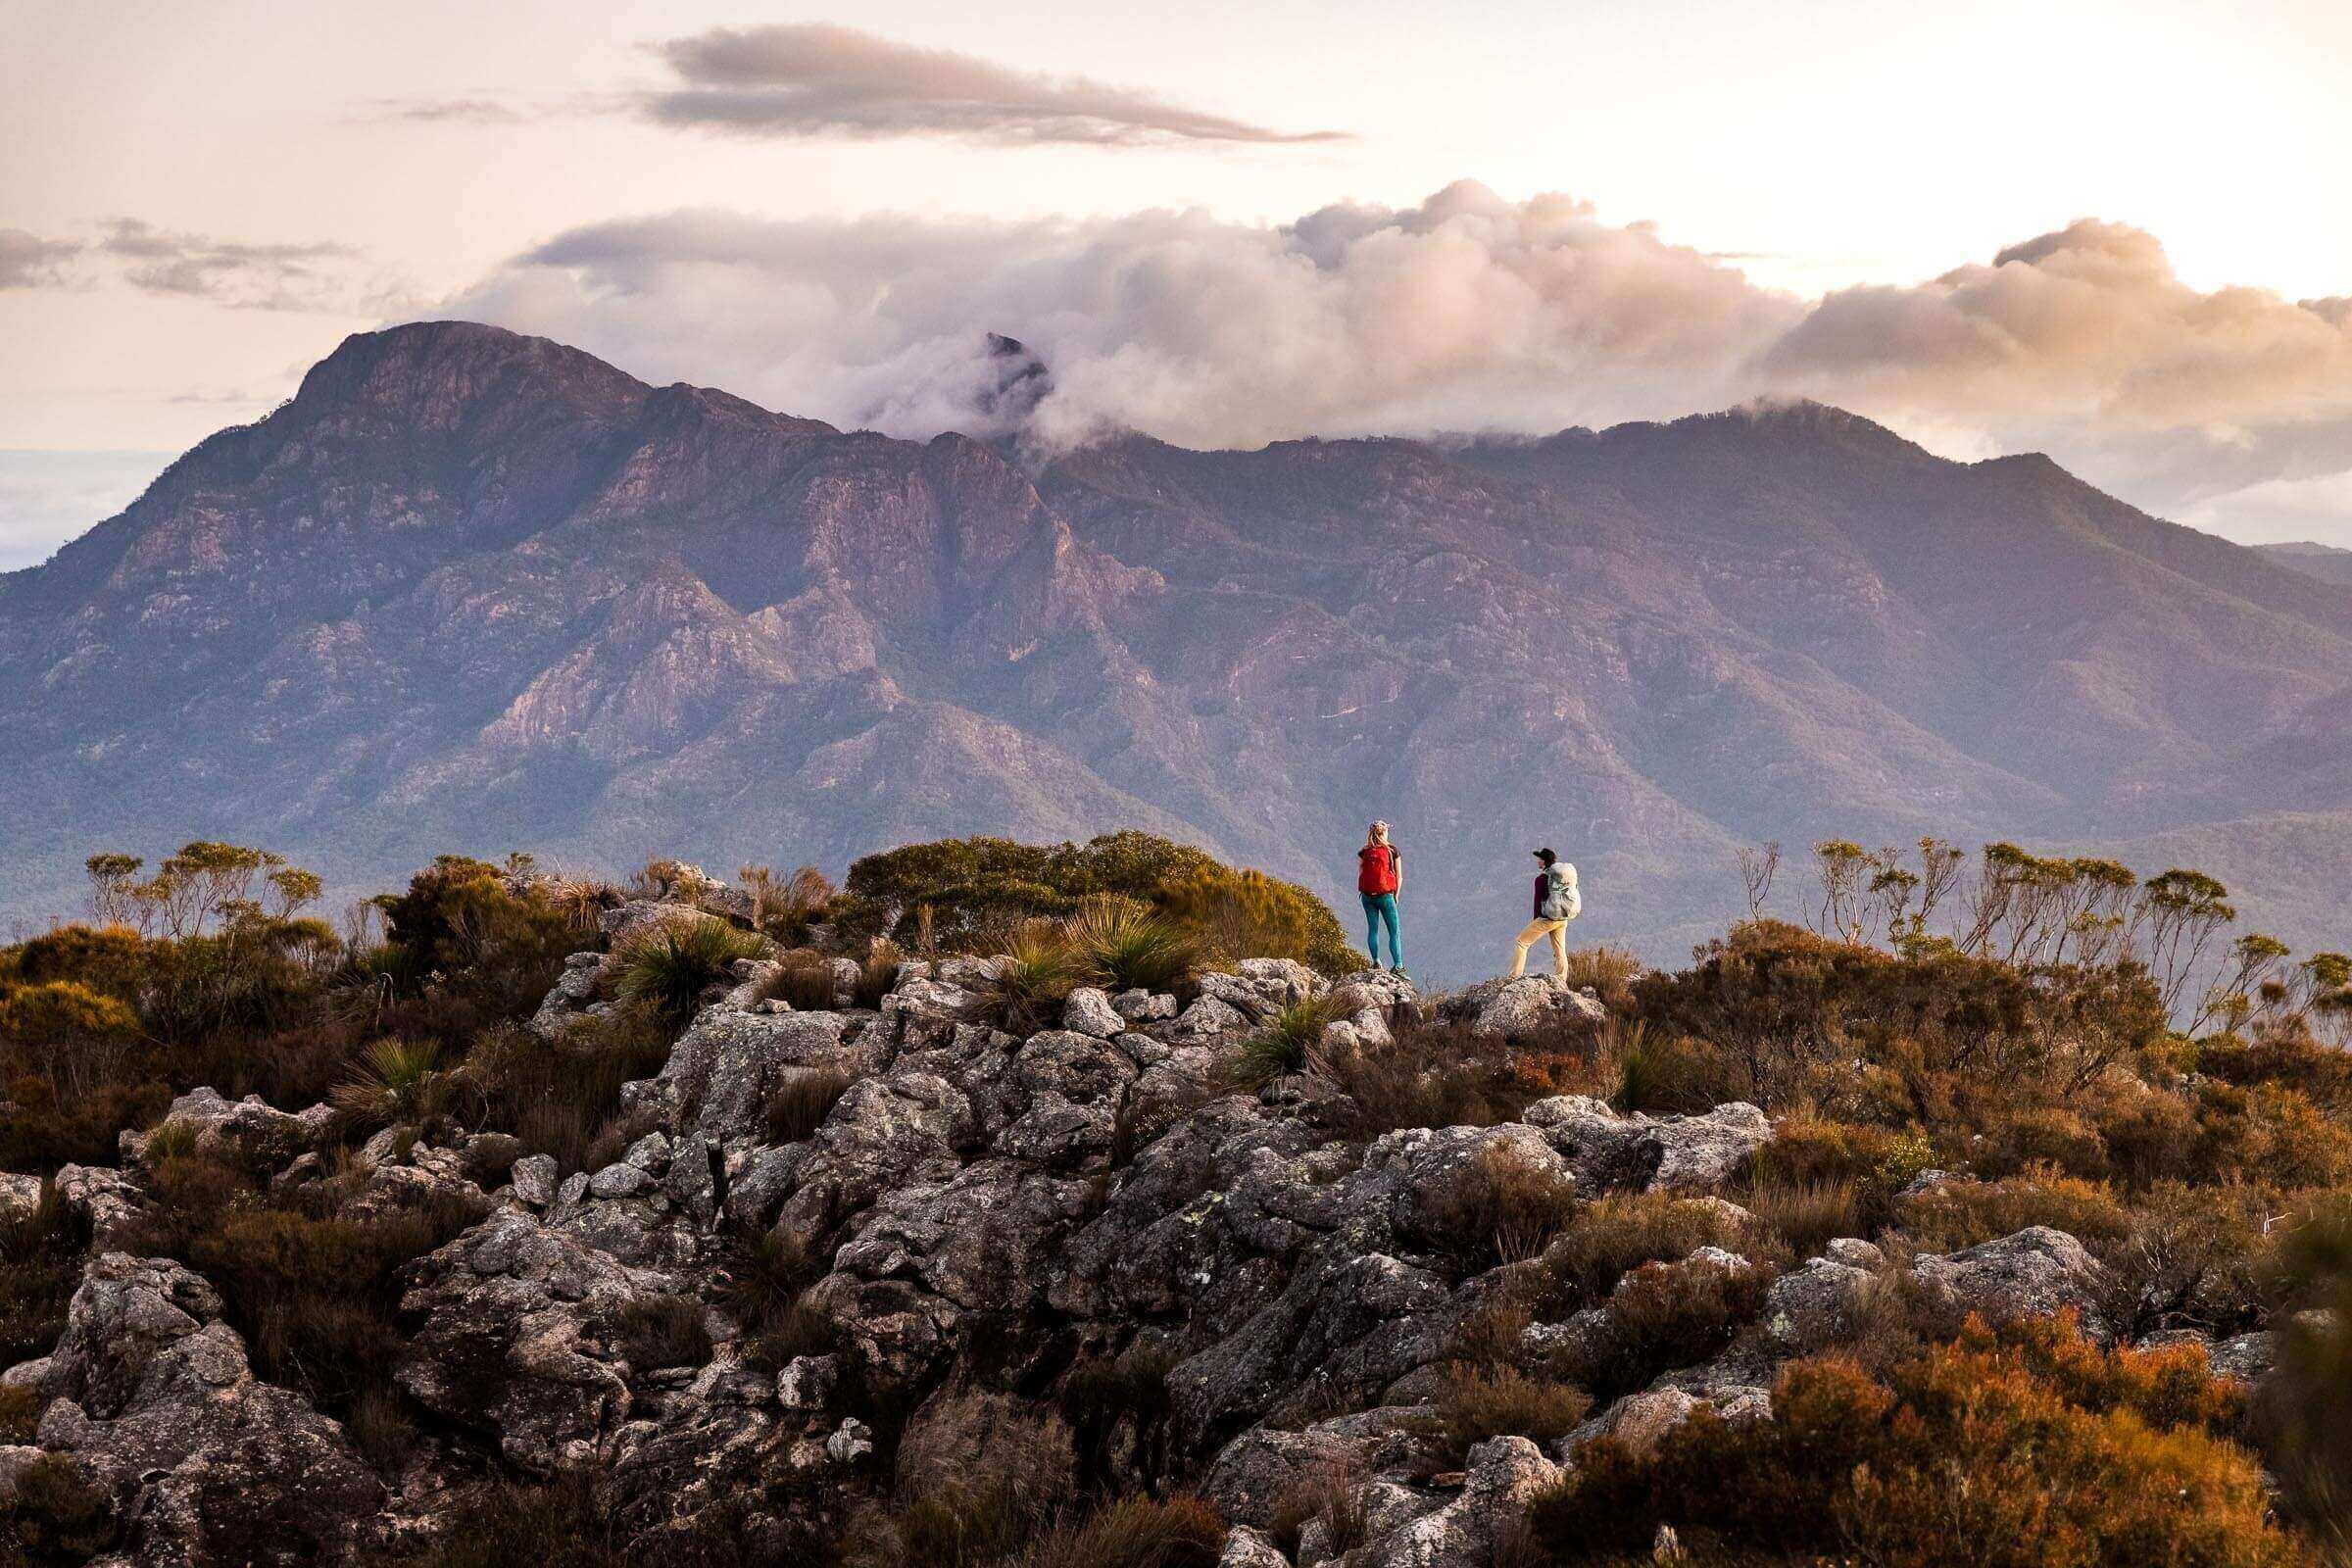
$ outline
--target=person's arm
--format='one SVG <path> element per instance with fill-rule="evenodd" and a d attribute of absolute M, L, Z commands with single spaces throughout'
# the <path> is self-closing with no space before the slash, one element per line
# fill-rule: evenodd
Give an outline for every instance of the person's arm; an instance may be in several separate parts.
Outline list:
<path fill-rule="evenodd" d="M 1404 886 L 1404 867 L 1400 853 L 1392 851 L 1396 885 L 1396 892 L 1400 896 Z"/>
<path fill-rule="evenodd" d="M 1542 905 L 1544 897 L 1545 878 L 1541 874 L 1535 879 L 1533 903 L 1531 909 L 1531 920 L 1542 918 Z"/>

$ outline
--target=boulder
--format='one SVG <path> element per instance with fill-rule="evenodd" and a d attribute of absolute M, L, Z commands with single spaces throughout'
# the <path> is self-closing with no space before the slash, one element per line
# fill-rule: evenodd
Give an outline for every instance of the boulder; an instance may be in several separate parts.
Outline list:
<path fill-rule="evenodd" d="M 1092 987 L 1079 987 L 1072 991 L 1065 1004 L 1062 1023 L 1063 1030 L 1107 1040 L 1125 1031 L 1127 1021 L 1103 991 Z"/>
<path fill-rule="evenodd" d="M 546 1040 L 560 1039 L 577 1020 L 604 1009 L 599 1000 L 609 961 L 608 955 L 594 951 L 571 954 L 565 960 L 564 967 L 526 1026 L 530 1032 Z"/>
<path fill-rule="evenodd" d="M 674 1046 L 659 1076 L 624 1088 L 623 1105 L 661 1111 L 677 1131 L 698 1132 L 717 1142 L 766 1142 L 766 1099 L 795 1069 L 824 1068 L 857 1074 L 878 1066 L 878 1049 L 850 1031 L 851 1020 L 836 1011 L 796 1011 L 777 1014 L 745 1012 L 720 1005 L 704 1009 Z"/>
<path fill-rule="evenodd" d="M 2084 1335 L 2097 1340 L 2107 1339 L 2107 1329 L 2096 1311 L 2105 1273 L 2076 1238 L 2050 1227 L 2035 1226 L 1945 1255 L 1927 1254 L 1913 1260 L 1913 1274 L 1962 1308 L 1997 1322 L 2023 1316 L 2050 1315 L 2070 1307 L 2078 1311 Z"/>
<path fill-rule="evenodd" d="M 402 1318 L 411 1327 L 395 1375 L 402 1388 L 431 1412 L 485 1435 L 511 1463 L 540 1476 L 611 1456 L 612 1443 L 634 1406 L 618 1344 L 623 1313 L 632 1304 L 674 1289 L 670 1278 L 632 1267 L 520 1210 L 509 1208 L 403 1269 Z"/>
<path fill-rule="evenodd" d="M 1176 1018 L 1177 1013 L 1176 999 L 1171 995 L 1151 993 L 1141 989 L 1130 989 L 1110 999 L 1114 1008 L 1130 1025 Z"/>
<path fill-rule="evenodd" d="M 353 1453 L 340 1428 L 296 1395 L 253 1376 L 240 1336 L 220 1317 L 221 1301 L 209 1284 L 177 1263 L 107 1251 L 93 1259 L 69 1305 L 67 1324 L 40 1384 L 50 1401 L 41 1418 L 39 1444 L 46 1450 L 69 1455 L 109 1495 L 122 1529 L 128 1561 L 178 1564 L 239 1563 L 283 1568 L 348 1559 L 358 1531 L 383 1506 L 384 1489 Z"/>
<path fill-rule="evenodd" d="M 1734 1102 L 1698 1115 L 1652 1118 L 1643 1114 L 1620 1115 L 1596 1100 L 1569 1095 L 1539 1102 L 1525 1108 L 1522 1120 L 1541 1129 L 1570 1163 L 1583 1190 L 1589 1193 L 1617 1189 L 1701 1194 L 1731 1178 L 1751 1153 L 1772 1137 L 1770 1119 L 1755 1105 Z"/>
<path fill-rule="evenodd" d="M 210 1087 L 200 1087 L 174 1099 L 157 1129 L 171 1128 L 193 1138 L 195 1150 L 203 1153 L 229 1158 L 254 1168 L 269 1169 L 282 1166 L 329 1140 L 336 1120 L 333 1108 L 321 1102 L 298 1115 L 275 1109 L 254 1094 L 232 1103 Z M 126 1159 L 140 1158 L 152 1135 L 125 1131 L 120 1138 Z"/>
<path fill-rule="evenodd" d="M 38 1176 L 0 1172 L 0 1224 L 17 1222 L 28 1217 L 39 1208 L 44 1184 Z"/>
<path fill-rule="evenodd" d="M 1606 1008 L 1590 989 L 1574 989 L 1553 975 L 1530 975 L 1515 979 L 1494 979 L 1445 999 L 1440 1015 L 1453 1022 L 1466 1022 L 1476 1034 L 1505 1039 L 1523 1038 L 1564 1024 L 1597 1025 L 1607 1019 Z"/>

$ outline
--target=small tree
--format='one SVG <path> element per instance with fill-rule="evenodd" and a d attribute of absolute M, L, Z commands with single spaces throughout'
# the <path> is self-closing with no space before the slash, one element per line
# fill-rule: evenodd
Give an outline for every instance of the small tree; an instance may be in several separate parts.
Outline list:
<path fill-rule="evenodd" d="M 1737 865 L 1743 885 L 1748 917 L 1751 922 L 1761 919 L 1781 862 L 1782 847 L 1778 842 L 1769 842 L 1760 847 L 1741 846 L 1736 853 Z"/>

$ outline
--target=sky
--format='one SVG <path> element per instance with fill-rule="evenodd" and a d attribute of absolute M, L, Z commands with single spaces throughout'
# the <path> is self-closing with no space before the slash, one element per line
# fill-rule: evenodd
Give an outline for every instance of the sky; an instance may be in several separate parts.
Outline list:
<path fill-rule="evenodd" d="M 404 319 L 462 315 L 565 339 L 649 378 L 719 385 L 776 409 L 910 435 L 988 424 L 986 332 L 1021 337 L 1054 376 L 1025 434 L 1047 451 L 1129 427 L 1192 444 L 1249 445 L 1304 435 L 1550 430 L 1803 395 L 1856 409 L 1953 458 L 2037 449 L 2148 511 L 2247 541 L 2309 537 L 2352 549 L 2351 7 L 2338 0 L 2042 0 L 1888 7 L 1883 0 L 1596 0 L 1430 6 L 1390 2 L 989 7 L 870 0 L 855 9 L 747 3 L 0 0 L 0 568 L 28 564 L 127 502 L 172 456 L 216 429 L 267 415 L 343 336 Z"/>

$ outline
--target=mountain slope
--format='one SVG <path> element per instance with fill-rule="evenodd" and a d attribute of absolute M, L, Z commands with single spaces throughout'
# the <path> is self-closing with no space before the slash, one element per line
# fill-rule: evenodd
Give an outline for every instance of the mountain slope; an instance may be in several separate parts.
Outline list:
<path fill-rule="evenodd" d="M 1030 472 L 961 436 L 911 443 L 778 416 L 709 389 L 648 387 L 579 352 L 467 323 L 424 323 L 348 340 L 275 415 L 199 445 L 133 506 L 36 568 L 0 579 L 0 859 L 14 910 L 67 908 L 81 857 L 106 846 L 155 850 L 202 834 L 270 843 L 356 886 L 443 849 L 514 849 L 611 869 L 658 848 L 729 870 L 748 859 L 829 864 L 903 838 L 981 831 L 1058 839 L 1134 823 L 1308 881 L 1341 903 L 1365 820 L 1391 818 L 1407 853 L 1407 957 L 1437 975 L 1482 970 L 1516 923 L 1528 848 L 1551 842 L 1584 867 L 1590 934 L 1669 957 L 1728 912 L 1731 849 L 1758 839 L 2017 836 L 2050 844 L 2139 839 L 2201 826 L 2227 878 L 2232 838 L 2274 846 L 2265 813 L 2352 810 L 2352 760 L 2330 720 L 2352 703 L 2352 601 L 2258 554 L 2143 516 L 2035 458 L 1953 465 L 1838 410 L 1798 405 L 1517 443 L 1305 442 L 1212 454 L 1129 438 Z M 2290 936 L 2316 940 L 2333 913 L 2307 899 L 2278 911 Z"/>

